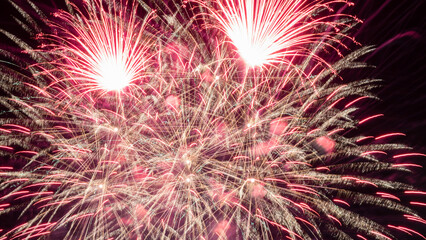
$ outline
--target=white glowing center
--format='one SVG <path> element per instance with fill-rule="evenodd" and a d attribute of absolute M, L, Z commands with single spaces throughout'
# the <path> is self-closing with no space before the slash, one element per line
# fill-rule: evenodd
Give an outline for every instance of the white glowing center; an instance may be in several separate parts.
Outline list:
<path fill-rule="evenodd" d="M 249 36 L 237 30 L 228 33 L 230 37 L 233 41 L 238 50 L 238 52 L 248 66 L 253 67 L 261 67 L 267 62 L 274 50 L 270 40 L 264 39 L 261 41 L 255 41 L 251 40 Z"/>
<path fill-rule="evenodd" d="M 118 59 L 114 57 L 111 57 L 102 59 L 98 65 L 98 72 L 95 78 L 100 87 L 108 91 L 120 90 L 129 85 L 132 79 L 132 75 L 128 73 L 125 62 Z"/>
<path fill-rule="evenodd" d="M 260 46 L 252 45 L 248 43 L 242 42 L 239 46 L 239 47 L 238 51 L 240 55 L 244 60 L 248 66 L 252 67 L 261 66 L 266 62 L 267 62 L 268 57 L 265 50 L 265 49 L 260 48 L 263 46 Z"/>

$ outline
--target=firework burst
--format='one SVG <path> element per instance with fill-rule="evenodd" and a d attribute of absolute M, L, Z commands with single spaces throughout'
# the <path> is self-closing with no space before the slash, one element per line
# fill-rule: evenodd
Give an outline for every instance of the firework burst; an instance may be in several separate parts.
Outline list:
<path fill-rule="evenodd" d="M 400 235 L 425 238 L 420 232 L 399 224 L 403 221 L 426 223 L 409 205 L 425 205 L 406 196 L 426 195 L 407 184 L 387 180 L 376 175 L 381 172 L 408 172 L 419 165 L 399 162 L 404 158 L 422 155 L 401 144 L 387 143 L 383 140 L 403 135 L 399 132 L 370 137 L 357 134 L 363 126 L 383 115 L 379 114 L 359 119 L 355 118 L 359 104 L 374 96 L 371 92 L 381 81 L 373 79 L 345 82 L 340 75 L 345 71 L 367 67 L 359 58 L 372 51 L 371 47 L 361 48 L 332 63 L 320 57 L 330 49 L 337 54 L 355 18 L 339 14 L 326 15 L 324 10 L 347 1 L 218 1 L 206 4 L 196 1 L 177 3 L 87 0 L 80 4 L 67 3 L 68 11 L 56 12 L 47 26 L 54 34 L 37 35 L 42 47 L 34 49 L 8 32 L 1 31 L 29 53 L 22 69 L 2 66 L 3 79 L 1 105 L 7 112 L 0 120 L 0 147 L 2 158 L 0 166 L 0 213 L 3 219 L 14 219 L 0 229 L 0 239 L 315 239 L 392 239 Z M 381 221 L 359 209 L 379 209 L 400 216 L 399 220 Z M 38 29 L 37 20 L 16 5 L 32 29 Z M 242 67 L 234 49 L 249 67 Z M 30 3 L 39 15 L 43 12 Z"/>
<path fill-rule="evenodd" d="M 329 65 L 316 54 L 326 47 L 333 49 L 340 55 L 340 51 L 335 45 L 345 46 L 340 39 L 349 37 L 343 31 L 351 26 L 350 20 L 360 21 L 353 17 L 342 14 L 324 14 L 325 10 L 330 12 L 334 10 L 329 6 L 338 3 L 352 4 L 346 1 L 325 1 L 321 0 L 311 1 L 287 1 L 283 0 L 273 1 L 240 0 L 236 1 L 227 0 L 214 2 L 219 8 L 210 7 L 210 11 L 218 23 L 217 27 L 225 33 L 241 57 L 249 67 L 262 67 L 276 63 L 286 63 L 292 65 L 295 57 L 310 57 L 322 63 Z M 313 43 L 316 47 L 308 47 Z"/>
<path fill-rule="evenodd" d="M 47 62 L 47 67 L 42 69 L 44 74 L 49 74 L 55 80 L 50 87 L 60 84 L 59 88 L 66 86 L 74 87 L 78 95 L 85 95 L 91 92 L 99 92 L 104 94 L 111 91 L 122 92 L 127 88 L 137 88 L 147 75 L 147 63 L 154 51 L 149 51 L 152 46 L 153 37 L 149 35 L 146 24 L 151 17 L 149 13 L 145 19 L 139 19 L 136 14 L 138 8 L 135 2 L 129 6 L 121 2 L 115 2 L 105 10 L 101 1 L 87 2 L 85 8 L 81 10 L 71 3 L 70 7 L 74 10 L 73 14 L 63 11 L 56 12 L 54 21 L 50 21 L 50 27 L 55 30 L 57 34 L 40 34 L 42 42 L 48 42 L 41 51 L 49 52 L 56 60 Z M 56 66 L 52 69 L 51 65 Z"/>

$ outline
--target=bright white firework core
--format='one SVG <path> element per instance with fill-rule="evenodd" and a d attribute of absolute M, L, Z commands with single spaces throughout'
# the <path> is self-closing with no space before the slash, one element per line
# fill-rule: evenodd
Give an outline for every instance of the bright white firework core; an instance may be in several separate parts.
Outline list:
<path fill-rule="evenodd" d="M 238 49 L 238 52 L 247 65 L 252 68 L 256 67 L 260 67 L 264 65 L 268 60 L 269 48 L 271 48 L 270 44 L 266 43 L 254 43 L 247 37 L 237 31 L 228 33 L 233 40 L 235 45 Z"/>
<path fill-rule="evenodd" d="M 102 58 L 97 67 L 97 73 L 95 77 L 96 82 L 98 83 L 100 87 L 108 91 L 117 91 L 121 90 L 130 84 L 131 80 L 132 80 L 132 76 L 127 70 L 125 62 L 115 57 L 109 57 L 105 58 Z"/>

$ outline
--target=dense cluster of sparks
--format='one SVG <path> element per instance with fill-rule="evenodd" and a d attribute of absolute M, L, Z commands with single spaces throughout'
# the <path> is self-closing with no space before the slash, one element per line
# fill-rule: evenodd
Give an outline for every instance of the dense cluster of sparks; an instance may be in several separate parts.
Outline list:
<path fill-rule="evenodd" d="M 419 165 L 398 161 L 417 155 L 404 145 L 384 142 L 404 134 L 398 133 L 370 136 L 353 134 L 361 125 L 379 118 L 381 114 L 355 119 L 357 105 L 375 96 L 371 92 L 380 80 L 369 79 L 350 82 L 342 80 L 340 72 L 365 67 L 358 59 L 373 49 L 366 46 L 330 63 L 326 54 L 339 55 L 346 42 L 357 43 L 345 34 L 360 21 L 351 16 L 331 13 L 334 8 L 352 5 L 344 0 L 284 0 L 270 1 L 244 0 L 186 1 L 180 3 L 92 0 L 87 0 L 79 5 L 67 2 L 68 10 L 55 12 L 47 24 L 52 34 L 29 31 L 43 45 L 35 49 L 6 31 L 1 31 L 29 54 L 21 69 L 1 65 L 3 95 L 0 99 L 2 109 L 6 109 L 0 117 L 0 218 L 14 220 L 0 226 L 0 239 L 339 239 L 393 239 L 396 234 L 426 239 L 421 233 L 399 223 L 382 223 L 357 210 L 366 206 L 393 212 L 405 221 L 422 224 L 426 223 L 409 205 L 425 205 L 406 197 L 426 194 L 404 183 L 391 181 L 369 174 L 377 172 L 408 172 Z M 16 5 L 28 23 L 21 23 L 24 29 L 39 29 L 37 19 Z M 31 3 L 40 18 L 44 13 Z M 9 58 L 15 59 L 12 53 L 5 53 Z"/>

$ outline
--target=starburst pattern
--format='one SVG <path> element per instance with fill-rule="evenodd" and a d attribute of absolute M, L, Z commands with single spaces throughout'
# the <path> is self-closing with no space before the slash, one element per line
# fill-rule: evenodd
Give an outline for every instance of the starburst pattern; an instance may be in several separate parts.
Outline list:
<path fill-rule="evenodd" d="M 375 98 L 371 91 L 378 86 L 380 80 L 370 79 L 348 82 L 340 77 L 344 71 L 368 67 L 359 58 L 373 51 L 372 47 L 363 47 L 334 62 L 327 62 L 319 56 L 330 49 L 336 54 L 355 18 L 338 14 L 315 17 L 323 10 L 347 1 L 217 1 L 207 4 L 196 1 L 177 4 L 90 0 L 79 5 L 67 4 L 69 11 L 56 13 L 47 25 L 55 34 L 43 34 L 38 40 L 45 46 L 34 49 L 8 32 L 2 31 L 24 49 L 29 58 L 20 70 L 2 66 L 4 81 L 0 103 L 8 111 L 0 120 L 0 147 L 2 158 L 0 166 L 0 214 L 15 221 L 0 230 L 0 239 L 274 239 L 393 239 L 395 234 L 425 238 L 420 232 L 395 222 L 381 221 L 358 209 L 372 207 L 393 213 L 406 221 L 426 223 L 410 206 L 426 204 L 406 197 L 426 194 L 402 182 L 391 181 L 373 174 L 381 172 L 408 172 L 417 165 L 395 161 L 424 154 L 410 152 L 407 146 L 383 141 L 405 134 L 393 133 L 372 137 L 357 134 L 363 125 L 376 120 L 381 114 L 356 119 L 357 106 L 365 100 Z M 250 48 L 261 43 L 257 59 L 246 55 L 245 42 L 248 36 Z M 234 47 L 249 67 L 241 67 L 240 58 L 234 54 Z M 39 29 L 34 19 L 26 16 L 33 29 Z M 332 35 L 328 27 L 341 28 L 338 34 Z M 233 34 L 244 30 L 244 38 Z"/>
<path fill-rule="evenodd" d="M 329 6 L 338 3 L 352 4 L 345 0 L 333 1 L 326 1 L 322 0 L 308 1 L 304 0 L 292 1 L 287 1 L 283 0 L 273 1 L 240 0 L 236 1 L 228 0 L 216 1 L 218 10 L 211 6 L 211 12 L 218 22 L 217 27 L 223 31 L 228 37 L 233 45 L 237 48 L 237 51 L 249 67 L 262 67 L 276 63 L 283 63 L 292 64 L 295 57 L 305 57 L 310 56 L 318 61 L 327 65 L 326 61 L 317 55 L 325 46 L 335 50 L 337 54 L 341 54 L 336 45 L 345 46 L 339 39 L 343 38 L 349 37 L 341 31 L 351 25 L 349 20 L 353 20 L 360 21 L 353 17 L 341 14 L 324 14 L 325 10 L 331 12 L 334 10 Z M 306 47 L 314 43 L 316 47 Z"/>
<path fill-rule="evenodd" d="M 51 43 L 46 45 L 42 51 L 48 51 L 52 56 L 57 58 L 54 62 L 49 60 L 48 64 L 56 64 L 56 69 L 45 69 L 44 73 L 52 76 L 55 80 L 53 84 L 62 84 L 66 80 L 74 83 L 65 85 L 75 88 L 81 94 L 95 91 L 99 92 L 120 91 L 127 87 L 138 87 L 140 82 L 148 75 L 146 71 L 148 61 L 153 51 L 149 52 L 153 39 L 148 33 L 146 24 L 151 17 L 150 13 L 145 19 L 139 19 L 136 14 L 137 9 L 136 2 L 128 7 L 123 3 L 115 2 L 107 9 L 102 8 L 102 2 L 94 1 L 81 10 L 75 7 L 75 15 L 62 11 L 55 13 L 55 21 L 49 22 L 52 28 L 57 30 L 57 34 L 41 34 L 40 36 Z M 63 77 L 64 73 L 68 75 Z"/>

